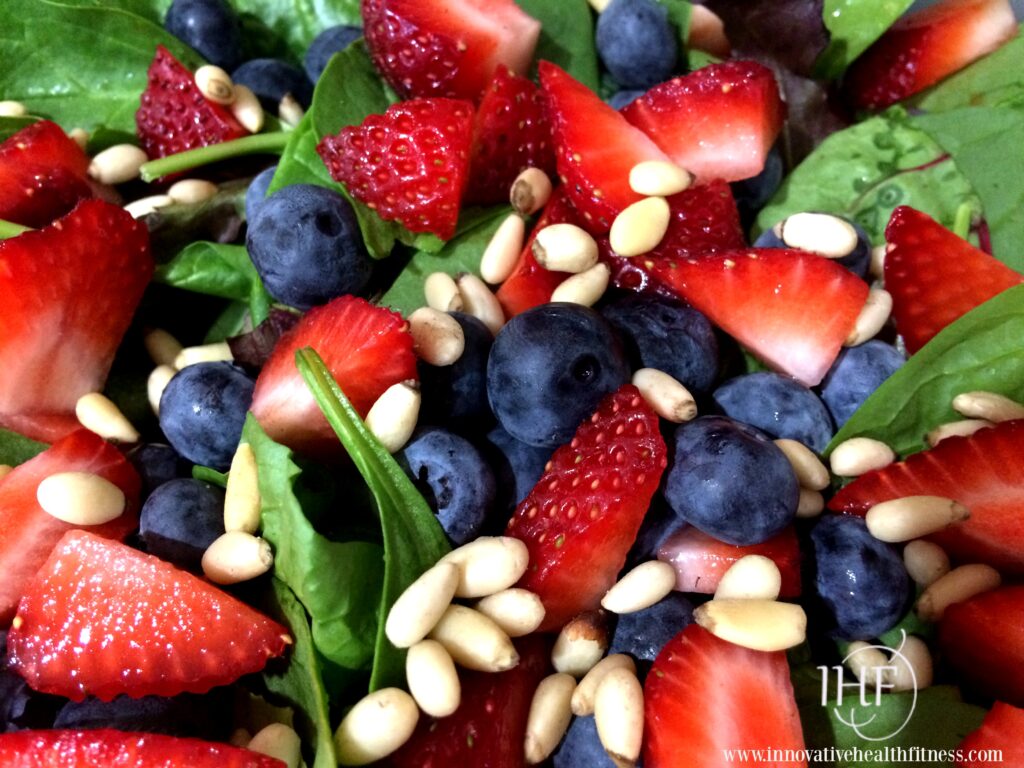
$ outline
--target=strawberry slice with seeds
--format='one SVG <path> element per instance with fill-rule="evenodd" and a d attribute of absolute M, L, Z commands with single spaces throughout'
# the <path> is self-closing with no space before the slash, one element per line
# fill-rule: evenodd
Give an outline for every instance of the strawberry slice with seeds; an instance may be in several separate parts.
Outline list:
<path fill-rule="evenodd" d="M 851 331 L 868 295 L 868 285 L 838 264 L 811 252 L 788 249 L 748 249 L 743 251 L 726 251 L 693 258 L 646 260 L 642 263 L 652 274 L 770 366 L 811 386 L 819 384 Z"/>
<path fill-rule="evenodd" d="M 1024 709 L 997 701 L 985 718 L 980 728 L 968 735 L 960 745 L 959 750 L 963 755 L 956 764 L 960 768 L 984 768 L 991 765 L 991 761 L 979 759 L 982 750 L 999 750 L 1003 763 L 1009 765 L 1024 765 L 1024 741 L 1021 737 L 1024 732 Z"/>
<path fill-rule="evenodd" d="M 154 270 L 147 228 L 119 207 L 97 200 L 87 200 L 48 227 L 0 241 L 0 414 L 0 426 L 50 442 L 80 426 L 74 416 L 75 402 L 84 393 L 101 390 L 120 342 Z"/>
<path fill-rule="evenodd" d="M 343 448 L 315 402 L 295 364 L 295 352 L 306 347 L 316 350 L 358 413 L 364 417 L 378 397 L 389 387 L 404 380 L 417 379 L 416 359 L 407 324 L 399 314 L 352 296 L 342 296 L 309 312 L 279 340 L 256 380 L 251 411 L 271 438 L 296 450 L 321 455 L 338 454 Z"/>
<path fill-rule="evenodd" d="M 679 755 L 686 755 L 686 764 L 696 766 L 721 766 L 723 753 L 738 748 L 776 753 L 802 751 L 805 745 L 785 652 L 764 652 L 747 649 L 719 639 L 698 625 L 692 624 L 685 628 L 662 649 L 647 676 L 644 689 L 645 729 L 643 760 L 645 768 L 673 768 L 679 765 Z M 791 768 L 807 765 L 806 760 L 768 761 L 764 765 Z"/>
<path fill-rule="evenodd" d="M 344 184 L 352 195 L 372 208 L 386 221 L 398 221 L 411 232 L 432 232 L 446 241 L 455 233 L 461 199 L 468 177 L 473 114 L 473 105 L 467 101 L 443 98 L 422 98 L 394 104 L 382 115 L 369 115 L 360 126 L 343 128 L 339 134 L 322 138 L 317 151 L 334 179 Z"/>
<path fill-rule="evenodd" d="M 163 45 L 158 45 L 147 75 L 148 81 L 135 117 L 137 134 L 142 147 L 150 158 L 158 158 L 243 137 L 249 134 L 227 107 L 206 99 L 196 84 L 192 73 L 183 65 Z"/>
<path fill-rule="evenodd" d="M 914 353 L 944 328 L 971 310 L 1007 289 L 1024 282 L 1024 276 L 954 234 L 923 213 L 907 206 L 900 206 L 894 211 L 886 229 L 886 237 L 889 247 L 885 260 L 885 286 L 893 297 L 893 314 L 897 330 L 903 336 L 908 352 Z"/>
<path fill-rule="evenodd" d="M 81 530 L 66 532 L 23 596 L 8 636 L 8 662 L 35 690 L 60 695 L 78 701 L 91 695 L 107 702 L 119 694 L 173 696 L 183 692 L 201 693 L 262 669 L 269 659 L 281 655 L 291 641 L 285 628 L 214 586 L 155 557 Z"/>
<path fill-rule="evenodd" d="M 529 551 L 530 566 L 518 585 L 539 595 L 547 611 L 540 632 L 559 628 L 579 612 L 597 608 L 603 595 L 615 582 L 667 464 L 665 444 L 660 434 L 658 418 L 633 385 L 626 385 L 604 399 L 593 416 L 581 424 L 571 442 L 556 449 L 541 479 L 516 509 L 506 534 L 524 540 Z"/>
<path fill-rule="evenodd" d="M 970 436 L 946 438 L 933 448 L 913 454 L 904 461 L 864 474 L 841 489 L 828 503 L 830 510 L 863 516 L 876 503 L 913 495 L 933 495 L 954 499 L 970 509 L 970 518 L 930 537 L 960 561 L 987 563 L 1007 573 L 1024 574 L 1024 487 L 1019 480 L 1024 474 L 1024 421 L 1009 421 L 981 430 Z"/>

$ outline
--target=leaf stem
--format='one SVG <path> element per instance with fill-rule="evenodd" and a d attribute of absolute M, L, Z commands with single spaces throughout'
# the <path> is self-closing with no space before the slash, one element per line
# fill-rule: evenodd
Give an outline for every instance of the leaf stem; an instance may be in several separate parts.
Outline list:
<path fill-rule="evenodd" d="M 960 204 L 956 212 L 952 232 L 961 238 L 966 240 L 970 234 L 973 216 L 973 209 L 970 203 L 965 202 Z"/>
<path fill-rule="evenodd" d="M 4 220 L 0 220 L 0 240 L 13 237 L 31 229 L 31 228 L 12 222 Z"/>
<path fill-rule="evenodd" d="M 252 154 L 281 154 L 291 133 L 282 131 L 252 135 L 234 140 L 186 151 L 148 162 L 141 166 L 140 174 L 143 181 L 151 182 L 166 175 L 180 172 L 240 156 Z"/>

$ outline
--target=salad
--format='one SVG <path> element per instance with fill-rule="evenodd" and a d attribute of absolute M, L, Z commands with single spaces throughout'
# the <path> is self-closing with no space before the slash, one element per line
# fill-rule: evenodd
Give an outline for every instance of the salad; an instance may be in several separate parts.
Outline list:
<path fill-rule="evenodd" d="M 1024 502 L 1024 226 L 1018 212 L 1024 173 L 1024 41 L 1008 0 L 778 2 L 601 0 L 26 0 L 0 10 L 0 457 L 0 765 L 433 766 L 1015 765 L 1024 764 L 1024 551 L 1018 512 Z"/>

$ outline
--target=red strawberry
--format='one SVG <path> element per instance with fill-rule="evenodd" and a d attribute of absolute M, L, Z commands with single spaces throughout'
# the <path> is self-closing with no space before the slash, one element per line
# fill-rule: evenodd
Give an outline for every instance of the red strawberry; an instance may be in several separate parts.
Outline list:
<path fill-rule="evenodd" d="M 412 340 L 405 322 L 397 313 L 352 296 L 343 296 L 308 312 L 299 323 L 279 340 L 257 379 L 251 410 L 270 437 L 296 450 L 322 454 L 338 453 L 341 448 L 336 436 L 317 406 L 295 365 L 295 353 L 302 348 L 311 347 L 316 350 L 358 413 L 364 417 L 378 397 L 390 386 L 408 379 L 417 379 L 416 359 L 412 350 Z"/>
<path fill-rule="evenodd" d="M 690 624 L 662 649 L 646 679 L 644 691 L 645 709 L 645 736 L 643 760 L 645 768 L 675 768 L 684 754 L 689 766 L 722 766 L 724 751 L 737 748 L 778 752 L 804 750 L 804 740 L 785 653 L 753 651 L 721 640 L 696 624 Z M 789 768 L 807 765 L 806 761 L 776 762 L 772 760 L 760 764 Z"/>
<path fill-rule="evenodd" d="M 214 586 L 155 557 L 81 530 L 66 532 L 22 598 L 8 637 L 8 663 L 36 690 L 80 701 L 89 694 L 107 702 L 119 694 L 172 696 L 184 692 L 202 693 L 262 669 L 270 657 L 280 656 L 291 641 L 285 628 Z"/>
<path fill-rule="evenodd" d="M 711 65 L 658 85 L 623 109 L 626 119 L 645 133 L 679 165 L 705 181 L 717 178 L 733 181 L 754 177 L 763 169 L 767 154 L 781 129 L 785 111 L 773 73 L 765 67 L 753 61 L 728 61 Z"/>
<path fill-rule="evenodd" d="M 629 124 L 622 115 L 604 102 L 593 92 L 553 63 L 542 61 L 539 66 L 540 82 L 545 95 L 552 124 L 557 169 L 572 202 L 583 218 L 583 223 L 595 234 L 607 233 L 615 217 L 625 208 L 644 197 L 630 189 L 629 172 L 638 162 L 652 160 L 669 161 L 668 157 L 643 133 Z"/>
<path fill-rule="evenodd" d="M 870 507 L 880 502 L 912 495 L 936 495 L 954 499 L 967 506 L 971 513 L 970 519 L 930 537 L 957 559 L 970 562 L 984 562 L 1009 573 L 1024 574 L 1024 518 L 1020 515 L 1024 504 L 1024 486 L 1019 479 L 1024 476 L 1024 420 L 1001 423 L 966 437 L 952 437 L 942 441 L 934 448 L 911 455 L 906 460 L 863 475 L 841 489 L 828 503 L 830 510 L 864 515 Z"/>
<path fill-rule="evenodd" d="M 154 270 L 147 228 L 119 207 L 96 200 L 87 200 L 49 227 L 0 241 L 0 416 L 0 426 L 49 442 L 80 426 L 72 413 L 80 395 L 102 389 L 117 348 Z"/>
<path fill-rule="evenodd" d="M 854 62 L 846 73 L 844 89 L 851 106 L 861 109 L 881 109 L 921 91 L 997 48 L 1016 34 L 1017 24 L 1009 0 L 941 0 L 899 20 Z"/>
<path fill-rule="evenodd" d="M 557 629 L 578 613 L 596 608 L 620 572 L 667 463 L 665 444 L 660 434 L 658 419 L 633 385 L 626 385 L 604 399 L 595 414 L 580 426 L 571 442 L 556 449 L 541 479 L 516 509 L 506 533 L 527 543 L 531 563 L 519 586 L 539 594 L 547 612 L 540 631 Z"/>
<path fill-rule="evenodd" d="M 747 555 L 760 555 L 770 558 L 778 566 L 782 576 L 780 597 L 787 598 L 799 597 L 801 593 L 800 570 L 800 552 L 795 530 L 791 527 L 761 544 L 742 547 L 721 542 L 694 528 L 689 526 L 667 538 L 659 548 L 658 558 L 672 565 L 677 571 L 676 589 L 683 592 L 714 594 L 723 575 L 736 561 Z"/>
<path fill-rule="evenodd" d="M 107 728 L 84 731 L 60 730 L 28 730 L 0 735 L 0 764 L 8 768 L 126 768 L 130 766 L 177 766 L 193 768 L 285 768 L 285 763 L 275 758 L 230 745 L 164 735 L 119 731 Z"/>
<path fill-rule="evenodd" d="M 61 521 L 44 511 L 37 501 L 36 490 L 42 480 L 55 473 L 72 471 L 89 472 L 103 477 L 118 486 L 125 493 L 127 504 L 123 514 L 109 523 L 88 528 L 97 535 L 121 540 L 138 526 L 140 480 L 133 467 L 115 447 L 92 432 L 80 428 L 55 443 L 47 450 L 12 471 L 0 481 L 0 570 L 5 576 L 0 582 L 0 626 L 6 626 L 13 617 L 19 600 L 33 577 L 46 560 L 61 537 L 75 526 Z"/>
<path fill-rule="evenodd" d="M 90 161 L 80 147 L 55 123 L 44 120 L 30 125 L 11 136 L 0 145 L 0 218 L 34 228 L 42 227 L 71 210 L 79 201 L 93 196 L 87 171 Z"/>
<path fill-rule="evenodd" d="M 770 366 L 811 386 L 818 384 L 825 375 L 852 329 L 867 297 L 868 285 L 840 265 L 811 252 L 786 249 L 749 249 L 716 253 L 695 258 L 663 259 L 644 264 L 652 274 Z"/>
<path fill-rule="evenodd" d="M 136 129 L 142 147 L 150 158 L 157 158 L 242 137 L 249 134 L 227 107 L 206 99 L 195 83 L 193 74 L 185 67 L 162 45 L 158 45 L 155 56 L 148 70 L 148 82 L 136 114 Z"/>
<path fill-rule="evenodd" d="M 1002 291 L 1024 282 L 1024 276 L 954 234 L 923 213 L 907 206 L 900 206 L 894 211 L 886 229 L 886 238 L 890 246 L 885 259 L 885 286 L 893 297 L 893 314 L 897 330 L 903 337 L 909 352 L 914 353 L 949 324 Z"/>
<path fill-rule="evenodd" d="M 946 662 L 961 674 L 961 683 L 985 694 L 1018 707 L 1024 707 L 1024 586 L 1010 586 L 983 593 L 963 602 L 953 604 L 946 609 L 939 626 L 939 642 Z"/>
<path fill-rule="evenodd" d="M 521 171 L 528 167 L 536 167 L 552 175 L 555 165 L 550 123 L 548 119 L 543 98 L 537 86 L 528 79 L 511 74 L 503 65 L 498 67 L 493 80 L 484 92 L 474 123 L 469 185 L 466 194 L 466 203 L 495 204 L 507 202 L 511 185 Z"/>
<path fill-rule="evenodd" d="M 1005 765 L 1024 765 L 1024 709 L 997 701 L 985 718 L 981 727 L 966 737 L 959 748 L 963 755 L 956 764 L 960 768 L 990 768 L 992 761 L 978 759 L 978 750 L 1001 750 L 1001 762 Z"/>
<path fill-rule="evenodd" d="M 323 138 L 316 149 L 334 179 L 344 184 L 352 195 L 375 210 L 383 220 L 397 220 L 412 232 L 431 232 L 448 240 L 455 232 L 461 198 L 467 181 L 474 107 L 466 101 L 443 98 L 423 98 L 394 104 L 382 115 L 371 115 L 359 126 L 343 128 L 339 134 Z"/>
<path fill-rule="evenodd" d="M 526 768 L 523 746 L 530 703 L 536 687 L 549 670 L 550 645 L 544 638 L 535 635 L 518 639 L 515 644 L 520 656 L 520 663 L 511 670 L 500 673 L 460 672 L 461 698 L 459 709 L 451 715 L 440 720 L 422 716 L 412 737 L 403 747 L 384 761 L 384 765 L 396 768 Z"/>
<path fill-rule="evenodd" d="M 367 46 L 376 68 L 402 97 L 441 96 L 477 100 L 501 63 L 515 73 L 524 74 L 528 71 L 541 30 L 540 23 L 523 12 L 513 0 L 362 0 L 361 7 Z"/>

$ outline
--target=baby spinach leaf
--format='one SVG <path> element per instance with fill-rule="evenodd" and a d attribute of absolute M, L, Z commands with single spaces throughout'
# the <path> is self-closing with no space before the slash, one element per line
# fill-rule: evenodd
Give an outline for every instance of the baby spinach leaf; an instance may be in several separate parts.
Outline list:
<path fill-rule="evenodd" d="M 48 446 L 44 443 L 33 440 L 13 431 L 0 428 L 0 464 L 5 464 L 11 466 L 16 466 L 32 458 L 45 450 Z"/>
<path fill-rule="evenodd" d="M 576 79 L 596 92 L 600 83 L 598 60 L 594 40 L 593 16 L 586 0 L 517 0 L 517 4 L 529 15 L 542 23 L 542 30 L 534 57 L 535 61 L 546 60 L 556 64 L 564 69 Z"/>
<path fill-rule="evenodd" d="M 280 159 L 268 190 L 270 194 L 286 186 L 297 184 L 313 184 L 333 189 L 339 192 L 343 192 L 343 187 L 332 179 L 326 167 L 315 150 L 319 140 L 313 125 L 313 115 L 310 109 L 291 133 Z"/>
<path fill-rule="evenodd" d="M 929 112 L 936 112 L 968 106 L 996 106 L 1024 95 L 1024 75 L 1019 64 L 1024 58 L 1024 35 L 1019 35 L 992 53 L 946 79 L 927 91 L 909 100 L 909 104 Z"/>
<path fill-rule="evenodd" d="M 171 286 L 199 293 L 243 301 L 249 300 L 254 281 L 259 278 L 244 246 L 199 241 L 189 245 L 169 262 L 158 266 L 154 279 Z"/>
<path fill-rule="evenodd" d="M 829 44 L 816 63 L 816 75 L 826 79 L 837 79 L 851 63 L 885 32 L 911 5 L 914 0 L 824 0 L 822 12 L 824 23 L 830 34 Z"/>
<path fill-rule="evenodd" d="M 36 122 L 39 119 L 31 116 L 23 116 L 19 117 L 0 117 L 0 141 L 2 141 L 26 127 Z"/>
<path fill-rule="evenodd" d="M 273 34 L 285 42 L 292 57 L 297 61 L 301 61 L 310 43 L 320 32 L 328 27 L 343 24 L 362 25 L 359 9 L 359 0 L 232 0 L 232 4 L 241 16 L 256 19 Z"/>
<path fill-rule="evenodd" d="M 358 125 L 370 115 L 384 112 L 392 103 L 384 84 L 375 69 L 362 41 L 356 41 L 345 50 L 332 57 L 317 84 L 311 108 L 315 131 L 319 137 L 336 134 L 344 127 Z"/>

